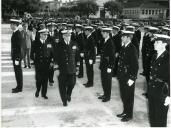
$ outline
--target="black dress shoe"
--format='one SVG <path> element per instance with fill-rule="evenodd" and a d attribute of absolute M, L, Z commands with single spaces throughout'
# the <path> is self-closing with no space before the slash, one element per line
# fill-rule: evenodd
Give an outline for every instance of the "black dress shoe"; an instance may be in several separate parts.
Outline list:
<path fill-rule="evenodd" d="M 35 96 L 36 98 L 39 97 L 39 93 L 40 92 L 36 91 Z"/>
<path fill-rule="evenodd" d="M 126 114 L 125 113 L 121 113 L 121 114 L 116 115 L 117 117 L 122 118 L 126 116 Z"/>
<path fill-rule="evenodd" d="M 18 88 L 14 89 L 13 88 L 12 93 L 14 93 L 22 92 L 22 89 L 16 89 Z"/>
<path fill-rule="evenodd" d="M 27 68 L 26 64 L 24 67 L 25 68 Z"/>
<path fill-rule="evenodd" d="M 63 103 L 63 106 L 66 107 L 67 106 L 67 102 Z"/>
<path fill-rule="evenodd" d="M 94 85 L 90 83 L 88 83 L 84 86 L 87 87 L 92 87 Z"/>
<path fill-rule="evenodd" d="M 83 78 L 83 75 L 79 75 L 76 77 L 80 78 Z"/>
<path fill-rule="evenodd" d="M 127 122 L 131 120 L 133 118 L 125 116 L 120 120 L 123 122 Z"/>
<path fill-rule="evenodd" d="M 31 66 L 28 66 L 29 69 L 31 69 Z"/>
<path fill-rule="evenodd" d="M 85 86 L 89 83 L 84 83 L 86 84 L 82 84 Z"/>
<path fill-rule="evenodd" d="M 15 88 L 13 88 L 12 91 L 18 89 L 17 87 Z"/>
<path fill-rule="evenodd" d="M 103 95 L 101 96 L 99 96 L 98 99 L 104 99 L 105 96 Z"/>
<path fill-rule="evenodd" d="M 46 96 L 42 96 L 44 99 L 48 99 L 48 97 Z"/>
<path fill-rule="evenodd" d="M 146 96 L 144 97 L 148 99 L 148 93 L 142 93 L 143 96 Z"/>
<path fill-rule="evenodd" d="M 102 102 L 106 102 L 110 101 L 110 98 L 105 98 L 105 96 L 102 100 Z"/>
<path fill-rule="evenodd" d="M 67 96 L 67 100 L 70 102 L 71 101 L 71 97 L 69 96 Z"/>

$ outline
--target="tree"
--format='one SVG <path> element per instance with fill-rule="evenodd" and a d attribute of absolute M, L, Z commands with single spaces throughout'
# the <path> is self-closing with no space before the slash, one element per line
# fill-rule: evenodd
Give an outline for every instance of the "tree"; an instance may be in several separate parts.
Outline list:
<path fill-rule="evenodd" d="M 104 4 L 104 8 L 108 11 L 109 11 L 113 18 L 114 15 L 120 15 L 122 12 L 123 8 L 121 3 L 113 1 L 109 1 L 105 3 Z"/>
<path fill-rule="evenodd" d="M 96 13 L 98 10 L 98 6 L 96 2 L 88 0 L 89 1 L 81 1 L 77 3 L 77 8 L 79 13 L 80 11 L 80 16 L 84 15 L 88 16 L 86 17 L 88 18 L 90 14 L 96 14 Z"/>
<path fill-rule="evenodd" d="M 22 14 L 24 14 L 24 12 L 28 12 L 31 13 L 36 12 L 39 8 L 39 4 L 41 0 L 2 0 L 2 9 L 6 10 L 7 9 L 14 10 Z"/>

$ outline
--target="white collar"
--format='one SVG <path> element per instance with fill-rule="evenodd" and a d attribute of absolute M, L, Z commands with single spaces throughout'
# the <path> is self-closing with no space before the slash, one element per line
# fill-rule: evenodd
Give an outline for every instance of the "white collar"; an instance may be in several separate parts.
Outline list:
<path fill-rule="evenodd" d="M 64 41 L 68 46 L 70 43 L 70 41 L 67 42 L 65 39 Z"/>
<path fill-rule="evenodd" d="M 132 42 L 130 40 L 129 42 L 125 44 L 125 48 L 126 47 Z"/>
<path fill-rule="evenodd" d="M 91 32 L 87 37 L 88 39 L 91 35 Z"/>
<path fill-rule="evenodd" d="M 160 52 L 157 52 L 157 58 L 158 58 L 166 51 L 164 50 Z"/>
<path fill-rule="evenodd" d="M 109 37 L 105 38 L 105 42 L 106 44 L 107 40 L 111 37 L 107 36 Z"/>
<path fill-rule="evenodd" d="M 12 31 L 14 32 L 14 33 L 19 30 L 18 29 L 18 28 Z"/>
<path fill-rule="evenodd" d="M 82 33 L 81 31 L 77 33 L 79 34 L 78 35 Z"/>
<path fill-rule="evenodd" d="M 45 42 L 45 40 L 40 39 L 41 43 L 44 44 Z"/>

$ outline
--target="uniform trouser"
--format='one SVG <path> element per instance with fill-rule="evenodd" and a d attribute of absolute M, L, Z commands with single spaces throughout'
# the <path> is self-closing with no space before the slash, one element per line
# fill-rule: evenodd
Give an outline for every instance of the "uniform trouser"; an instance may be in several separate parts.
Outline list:
<path fill-rule="evenodd" d="M 86 66 L 86 70 L 88 82 L 86 83 L 93 84 L 94 78 L 94 73 L 93 64 L 89 64 L 89 60 L 87 58 L 85 61 Z"/>
<path fill-rule="evenodd" d="M 119 59 L 118 56 L 115 60 L 115 62 L 113 70 L 113 76 L 117 75 L 118 63 Z"/>
<path fill-rule="evenodd" d="M 102 87 L 104 92 L 104 96 L 109 99 L 110 99 L 111 95 L 111 91 L 112 77 L 112 71 L 111 73 L 107 73 L 107 69 L 101 69 L 101 77 Z"/>
<path fill-rule="evenodd" d="M 128 117 L 132 118 L 133 116 L 133 111 L 134 99 L 135 83 L 131 86 L 128 86 L 127 82 L 129 81 L 126 79 L 119 79 L 120 88 L 120 92 L 122 103 L 123 101 L 123 106 L 124 110 L 123 111 L 127 116 Z"/>
<path fill-rule="evenodd" d="M 48 79 L 50 83 L 54 83 L 53 76 L 54 78 L 54 70 L 53 66 L 50 66 L 49 69 L 49 75 Z"/>
<path fill-rule="evenodd" d="M 155 89 L 157 89 L 157 87 L 155 87 L 153 91 L 155 92 L 152 92 L 150 88 L 148 97 L 149 101 L 149 118 L 151 127 L 166 127 L 167 123 L 167 118 L 168 106 L 164 106 L 164 99 L 166 98 L 159 94 Z"/>
<path fill-rule="evenodd" d="M 31 49 L 29 48 L 25 49 L 24 50 L 24 65 L 26 66 L 30 66 L 30 57 Z M 27 65 L 26 63 L 27 60 Z"/>
<path fill-rule="evenodd" d="M 17 87 L 15 88 L 20 89 L 22 90 L 23 86 L 23 74 L 21 64 L 21 60 L 19 61 L 19 65 L 17 65 L 15 64 L 15 60 L 13 60 L 13 64 L 15 75 L 15 76 L 17 83 Z"/>
<path fill-rule="evenodd" d="M 60 95 L 63 103 L 66 103 L 67 102 L 67 98 L 68 96 L 71 97 L 72 91 L 75 85 L 76 81 L 76 74 L 62 74 L 60 73 L 58 77 L 59 89 Z"/>
<path fill-rule="evenodd" d="M 42 96 L 46 96 L 47 92 L 48 77 L 48 67 L 46 68 L 37 69 L 37 65 L 35 69 L 36 71 L 36 87 L 38 92 L 39 92 L 41 88 L 41 94 Z"/>
<path fill-rule="evenodd" d="M 83 62 L 84 58 L 82 57 L 81 56 L 79 61 L 80 61 L 79 71 L 79 75 L 82 76 L 84 75 Z"/>

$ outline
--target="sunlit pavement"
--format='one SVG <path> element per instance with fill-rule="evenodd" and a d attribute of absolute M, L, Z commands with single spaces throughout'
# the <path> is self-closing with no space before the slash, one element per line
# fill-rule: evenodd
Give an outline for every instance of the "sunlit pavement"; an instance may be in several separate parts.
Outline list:
<path fill-rule="evenodd" d="M 45 100 L 40 96 L 36 99 L 34 95 L 36 90 L 35 83 L 35 76 L 34 67 L 31 69 L 23 69 L 24 81 L 23 92 L 15 94 L 11 94 L 11 89 L 15 87 L 16 83 L 13 69 L 11 60 L 10 59 L 10 41 L 11 35 L 10 26 L 6 24 L 2 24 L 1 57 L 1 69 L 2 71 L 1 76 L 2 80 L 1 84 L 2 112 L 2 127 L 53 127 L 149 127 L 148 116 L 148 107 L 147 100 L 141 95 L 144 91 L 145 85 L 145 80 L 143 76 L 138 75 L 138 78 L 136 82 L 135 94 L 134 109 L 134 115 L 133 120 L 126 123 L 121 122 L 119 118 L 116 117 L 116 114 L 122 113 L 122 103 L 120 99 L 120 95 L 118 87 L 118 82 L 116 78 L 112 78 L 112 96 L 110 102 L 103 103 L 96 97 L 103 92 L 102 90 L 100 78 L 99 63 L 97 62 L 94 67 L 95 73 L 94 87 L 86 88 L 81 84 L 86 83 L 86 76 L 84 73 L 84 78 L 80 79 L 77 79 L 77 82 L 73 91 L 72 98 L 71 102 L 69 103 L 67 107 L 63 107 L 62 104 L 59 93 L 57 79 L 58 71 L 55 71 L 54 80 L 55 81 L 54 86 L 49 86 L 48 89 L 47 95 L 49 99 Z M 141 59 L 140 57 L 140 68 L 139 72 L 142 72 Z M 168 128 L 170 125 L 171 119 L 169 115 L 168 124 Z"/>

